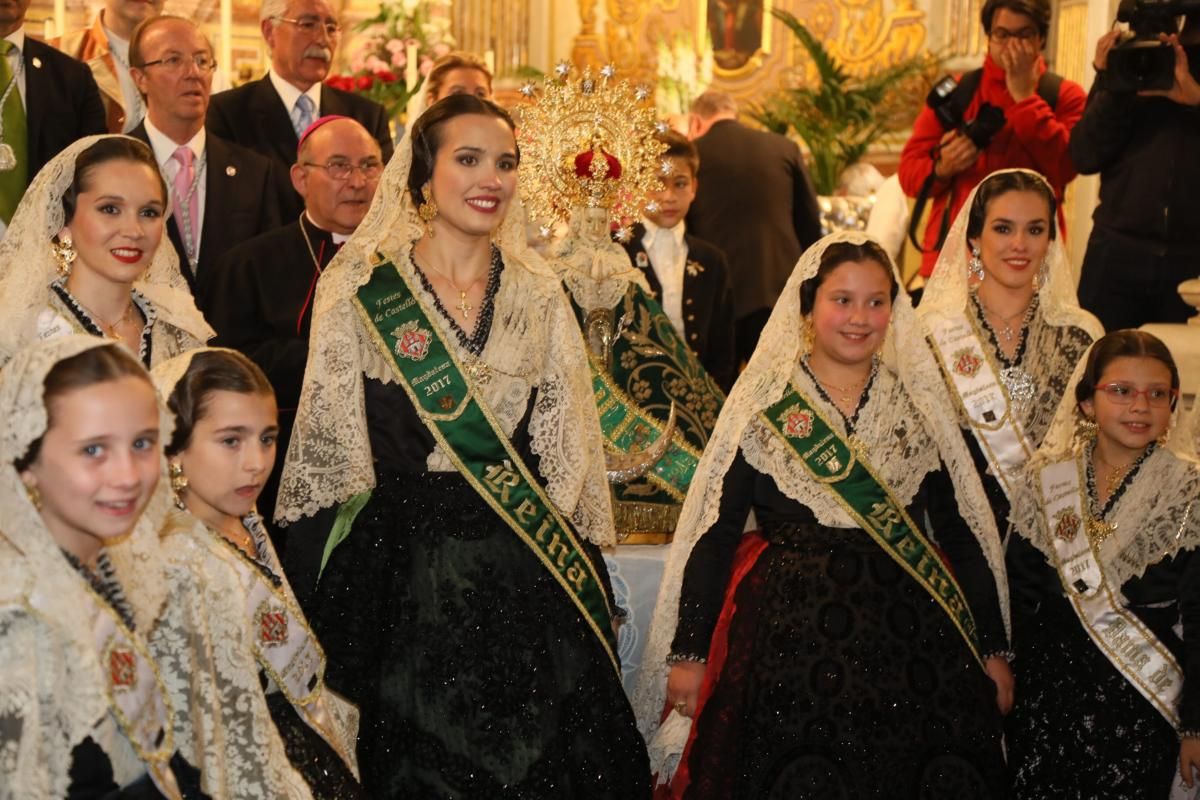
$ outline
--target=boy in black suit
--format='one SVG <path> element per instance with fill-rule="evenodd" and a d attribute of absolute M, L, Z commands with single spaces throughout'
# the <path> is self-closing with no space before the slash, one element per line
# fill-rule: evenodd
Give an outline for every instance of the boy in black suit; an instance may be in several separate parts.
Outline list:
<path fill-rule="evenodd" d="M 668 146 L 662 158 L 671 165 L 671 172 L 662 178 L 662 188 L 650 194 L 641 222 L 634 226 L 632 237 L 624 246 L 635 266 L 644 271 L 651 288 L 667 316 L 717 384 L 726 392 L 732 387 L 738 368 L 734 338 L 734 309 L 725 255 L 713 245 L 686 232 L 685 217 L 696 195 L 699 158 L 696 147 L 685 137 L 673 130 L 657 137 Z"/>

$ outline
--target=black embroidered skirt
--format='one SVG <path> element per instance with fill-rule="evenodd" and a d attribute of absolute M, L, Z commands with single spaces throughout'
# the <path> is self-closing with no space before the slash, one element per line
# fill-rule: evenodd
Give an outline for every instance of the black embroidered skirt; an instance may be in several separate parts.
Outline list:
<path fill-rule="evenodd" d="M 785 525 L 765 532 L 770 543 L 733 594 L 736 610 L 728 627 L 728 653 L 723 670 L 699 718 L 688 762 L 688 798 L 777 798 L 791 800 L 925 800 L 995 800 L 1006 797 L 1006 774 L 1001 751 L 1001 724 L 993 686 L 942 609 L 863 532 L 812 525 Z"/>
<path fill-rule="evenodd" d="M 1018 657 L 1014 665 L 1017 686 L 1015 706 L 1007 721 L 1007 741 L 1016 797 L 1020 800 L 1157 800 L 1167 797 L 1177 766 L 1179 745 L 1172 727 L 1159 712 L 1117 671 L 1089 637 L 1066 598 L 1060 595 L 1044 600 L 1036 614 L 1014 613 L 1013 643 Z"/>
<path fill-rule="evenodd" d="M 328 683 L 360 706 L 362 718 L 358 749 L 364 787 L 371 798 L 608 798 L 631 800 L 650 796 L 648 759 L 616 669 L 576 608 L 536 556 L 456 473 L 384 475 L 346 540 L 335 550 L 319 582 L 309 616 L 329 657 Z"/>

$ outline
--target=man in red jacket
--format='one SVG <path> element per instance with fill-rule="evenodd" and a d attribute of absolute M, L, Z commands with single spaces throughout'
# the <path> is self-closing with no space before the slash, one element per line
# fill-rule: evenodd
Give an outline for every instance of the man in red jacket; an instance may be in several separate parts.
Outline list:
<path fill-rule="evenodd" d="M 923 108 L 914 124 L 912 135 L 902 152 L 898 175 L 905 193 L 916 198 L 932 172 L 935 177 L 930 186 L 930 211 L 923 241 L 922 276 L 930 276 L 937 258 L 936 251 L 946 205 L 949 201 L 951 223 L 975 185 L 996 169 L 1023 167 L 1036 170 L 1048 178 L 1060 201 L 1060 223 L 1062 227 L 1061 202 L 1065 185 L 1077 175 L 1067 151 L 1070 131 L 1083 114 L 1087 96 L 1079 84 L 1061 78 L 1054 107 L 1038 91 L 1047 69 L 1042 55 L 1051 20 L 1049 0 L 987 0 L 982 7 L 981 20 L 989 48 L 976 89 L 963 118 L 970 122 L 985 102 L 1004 111 L 1006 123 L 983 151 L 958 130 L 946 130 L 930 107 Z"/>

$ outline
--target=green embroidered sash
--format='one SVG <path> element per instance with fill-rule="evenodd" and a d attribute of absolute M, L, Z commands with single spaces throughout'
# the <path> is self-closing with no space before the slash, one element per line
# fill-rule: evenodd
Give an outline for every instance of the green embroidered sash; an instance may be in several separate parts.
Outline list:
<path fill-rule="evenodd" d="M 982 664 L 975 621 L 960 587 L 939 556 L 904 508 L 868 465 L 859 445 L 846 442 L 809 402 L 790 385 L 783 398 L 763 412 L 763 419 L 795 452 L 814 480 L 825 485 L 837 501 L 850 515 L 943 609 L 963 637 L 975 658 Z"/>
<path fill-rule="evenodd" d="M 612 640 L 611 615 L 606 594 L 592 562 L 484 404 L 478 398 L 463 369 L 430 320 L 428 312 L 394 264 L 385 261 L 376 265 L 370 281 L 358 291 L 357 307 L 382 354 L 395 365 L 402 385 L 426 426 L 466 480 L 540 559 L 570 598 L 602 644 L 615 668 L 619 669 Z"/>
<path fill-rule="evenodd" d="M 664 425 L 647 412 L 642 410 L 627 394 L 615 385 L 594 358 L 590 358 L 593 392 L 603 434 L 609 446 L 621 453 L 639 452 L 645 450 L 665 433 Z M 682 503 L 701 454 L 676 431 L 667 450 L 645 476 L 647 480 L 665 491 L 678 503 Z"/>
<path fill-rule="evenodd" d="M 598 358 L 591 358 L 592 382 L 603 435 L 610 450 L 625 454 L 646 449 L 663 433 L 673 402 L 676 410 L 676 429 L 667 452 L 643 478 L 613 487 L 618 521 L 630 522 L 633 515 L 659 519 L 658 523 L 634 524 L 630 530 L 673 529 L 675 519 L 699 459 L 718 418 L 725 397 L 662 310 L 655 298 L 633 283 L 611 313 L 612 330 L 621 332 L 611 341 L 610 368 L 606 370 Z M 581 327 L 586 327 L 588 314 L 573 301 L 573 307 Z"/>

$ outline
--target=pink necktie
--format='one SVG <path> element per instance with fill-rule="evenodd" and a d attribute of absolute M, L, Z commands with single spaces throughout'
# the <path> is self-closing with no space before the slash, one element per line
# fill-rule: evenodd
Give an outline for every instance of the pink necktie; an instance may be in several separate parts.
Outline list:
<path fill-rule="evenodd" d="M 180 146 L 174 152 L 171 158 L 180 164 L 173 181 L 173 188 L 175 196 L 175 208 L 174 215 L 186 247 L 189 251 L 188 257 L 194 259 L 198 244 L 196 237 L 199 207 L 198 196 L 191 193 L 195 179 L 194 154 L 188 146 Z M 180 213 L 184 207 L 187 212 L 187 219 L 182 219 Z"/>

